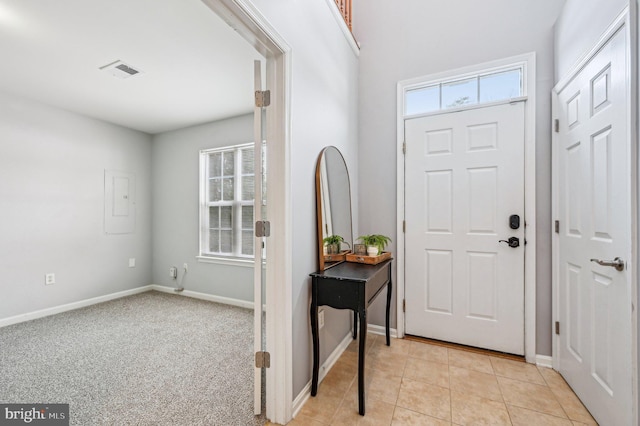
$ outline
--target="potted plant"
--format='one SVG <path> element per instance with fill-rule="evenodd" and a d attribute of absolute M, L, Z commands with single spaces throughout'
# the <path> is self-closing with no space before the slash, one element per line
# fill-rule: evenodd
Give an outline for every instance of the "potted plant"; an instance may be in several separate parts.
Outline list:
<path fill-rule="evenodd" d="M 344 238 L 338 235 L 332 235 L 323 239 L 323 243 L 327 248 L 327 254 L 339 254 L 340 250 L 341 243 L 344 242 Z"/>
<path fill-rule="evenodd" d="M 365 235 L 358 237 L 359 241 L 360 239 L 367 247 L 367 254 L 370 256 L 377 256 L 382 253 L 385 247 L 392 240 L 388 237 L 383 235 L 375 234 Z"/>

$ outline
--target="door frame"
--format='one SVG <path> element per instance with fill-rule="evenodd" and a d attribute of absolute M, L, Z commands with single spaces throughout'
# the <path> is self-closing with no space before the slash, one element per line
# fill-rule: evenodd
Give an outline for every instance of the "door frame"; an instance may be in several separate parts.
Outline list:
<path fill-rule="evenodd" d="M 405 236 L 403 228 L 403 220 L 405 216 L 405 182 L 403 145 L 405 140 L 404 129 L 404 120 L 424 116 L 420 115 L 404 117 L 404 99 L 406 91 L 417 86 L 423 86 L 444 80 L 472 75 L 510 66 L 523 66 L 523 96 L 519 100 L 526 99 L 525 114 L 524 170 L 525 174 L 525 233 L 524 310 L 524 344 L 526 361 L 532 363 L 536 363 L 536 187 L 536 127 L 536 56 L 533 52 L 516 56 L 401 81 L 397 85 L 397 235 L 397 304 L 396 308 L 397 318 L 397 337 L 402 338 L 405 334 L 405 315 L 403 311 L 403 304 L 405 293 Z M 482 106 L 472 105 L 471 107 L 435 112 L 439 114 L 453 112 L 469 108 L 477 108 Z"/>
<path fill-rule="evenodd" d="M 637 146 L 639 117 L 638 112 L 638 89 L 640 85 L 638 71 L 638 58 L 639 58 L 637 34 L 638 19 L 636 2 L 630 2 L 630 6 L 625 8 L 604 32 L 592 48 L 582 56 L 578 62 L 561 78 L 552 90 L 552 117 L 554 122 L 558 115 L 559 107 L 558 93 L 562 91 L 621 28 L 627 32 L 628 47 L 627 51 L 628 77 L 626 83 L 626 90 L 629 95 L 627 102 L 628 125 L 627 140 L 631 147 L 633 161 L 630 162 L 630 181 L 631 229 L 635 231 L 632 237 L 629 278 L 631 282 L 631 299 L 635 306 L 631 314 L 632 384 L 633 400 L 640 403 L 638 391 L 639 338 L 638 334 L 640 325 L 637 310 L 640 301 L 638 287 L 638 269 L 636 265 L 640 265 L 640 254 L 638 250 L 640 211 L 638 204 L 640 197 L 640 184 L 638 171 L 640 167 L 640 150 Z M 559 289 L 560 274 L 559 261 L 559 235 L 552 230 L 552 324 L 560 320 Z M 552 130 L 552 217 L 554 221 L 558 219 L 560 198 L 559 183 L 559 134 Z M 560 336 L 554 332 L 552 340 L 553 368 L 559 371 L 560 363 L 559 354 Z M 637 425 L 639 418 L 637 404 L 632 404 L 634 410 L 633 417 Z"/>
<path fill-rule="evenodd" d="M 293 389 L 292 370 L 292 347 L 292 236 L 290 176 L 291 129 L 291 47 L 254 5 L 250 0 L 202 0 L 208 7 L 243 37 L 266 58 L 266 77 L 267 87 L 271 92 L 271 102 L 266 124 L 266 137 L 270 144 L 266 154 L 269 166 L 267 215 L 275 232 L 266 240 L 267 250 L 265 304 L 270 315 L 266 315 L 266 338 L 267 350 L 271 355 L 271 367 L 266 369 L 266 418 L 274 423 L 285 424 L 292 418 Z"/>

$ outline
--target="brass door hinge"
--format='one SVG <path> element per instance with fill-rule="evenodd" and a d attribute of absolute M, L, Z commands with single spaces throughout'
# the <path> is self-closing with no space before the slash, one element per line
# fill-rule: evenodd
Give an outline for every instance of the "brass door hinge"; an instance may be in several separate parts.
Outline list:
<path fill-rule="evenodd" d="M 260 108 L 264 107 L 268 107 L 270 104 L 270 92 L 271 91 L 268 90 L 264 91 L 256 91 L 255 94 L 255 106 Z"/>
<path fill-rule="evenodd" d="M 270 222 L 268 221 L 256 221 L 255 228 L 255 236 L 258 237 L 269 237 L 270 235 Z"/>
<path fill-rule="evenodd" d="M 403 304 L 402 309 L 403 307 L 403 312 L 406 312 L 406 299 L 403 299 Z"/>
<path fill-rule="evenodd" d="M 560 333 L 560 324 L 557 320 L 555 323 L 555 334 L 559 335 Z"/>
<path fill-rule="evenodd" d="M 270 366 L 270 353 L 265 351 L 255 352 L 255 367 L 258 368 L 269 368 Z"/>

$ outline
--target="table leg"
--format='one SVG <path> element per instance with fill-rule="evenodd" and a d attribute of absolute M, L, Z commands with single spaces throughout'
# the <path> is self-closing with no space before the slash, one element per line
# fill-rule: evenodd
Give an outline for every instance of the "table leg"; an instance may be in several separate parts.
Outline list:
<path fill-rule="evenodd" d="M 318 324 L 318 306 L 314 291 L 314 295 L 312 295 L 312 301 L 310 311 L 311 328 L 312 332 L 313 350 L 313 369 L 312 380 L 311 395 L 316 397 L 318 386 L 319 356 L 319 347 Z"/>
<path fill-rule="evenodd" d="M 358 331 L 357 333 L 358 321 L 358 313 L 355 309 L 354 311 L 353 326 L 353 339 L 355 340 L 357 337 Z"/>
<path fill-rule="evenodd" d="M 365 415 L 365 364 L 366 344 L 367 328 L 366 307 L 359 310 L 360 330 L 359 351 L 358 358 L 358 390 L 359 412 L 360 415 Z"/>
<path fill-rule="evenodd" d="M 387 294 L 386 317 L 386 345 L 390 347 L 390 329 L 389 325 L 390 315 L 390 310 L 392 290 L 393 287 L 391 277 L 389 277 L 389 282 L 387 288 Z"/>

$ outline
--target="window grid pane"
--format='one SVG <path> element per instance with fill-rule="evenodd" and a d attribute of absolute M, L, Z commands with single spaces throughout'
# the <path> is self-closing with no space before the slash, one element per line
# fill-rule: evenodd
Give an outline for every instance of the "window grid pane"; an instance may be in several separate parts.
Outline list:
<path fill-rule="evenodd" d="M 222 169 L 221 164 L 222 153 L 218 152 L 217 153 L 213 153 L 209 155 L 209 177 L 220 177 Z"/>
<path fill-rule="evenodd" d="M 406 92 L 406 100 L 405 115 L 411 115 L 424 113 L 440 110 L 440 85 L 432 86 L 413 90 Z"/>
<path fill-rule="evenodd" d="M 470 104 L 476 104 L 478 101 L 478 83 L 477 78 L 468 79 L 442 84 L 442 102 L 441 100 L 442 109 L 455 108 Z"/>
<path fill-rule="evenodd" d="M 244 231 L 243 229 L 242 234 L 242 254 L 245 255 L 253 255 L 254 253 L 253 249 L 254 239 L 253 232 L 251 231 Z"/>
<path fill-rule="evenodd" d="M 234 199 L 234 179 L 235 178 L 231 177 L 229 178 L 225 178 L 224 177 L 222 186 L 223 188 L 223 200 L 226 201 L 233 201 Z"/>
<path fill-rule="evenodd" d="M 209 201 L 215 202 L 216 201 L 221 201 L 221 179 L 219 178 L 213 178 L 209 179 Z"/>
<path fill-rule="evenodd" d="M 232 151 L 228 151 L 223 153 L 223 168 L 224 176 L 232 176 L 234 175 L 235 165 L 235 153 Z"/>
<path fill-rule="evenodd" d="M 254 148 L 249 148 L 247 149 L 243 149 L 241 154 L 242 156 L 242 174 L 254 174 Z"/>
<path fill-rule="evenodd" d="M 479 80 L 480 102 L 493 102 L 506 99 L 510 99 L 518 97 L 522 95 L 522 73 L 520 69 L 481 76 Z"/>

